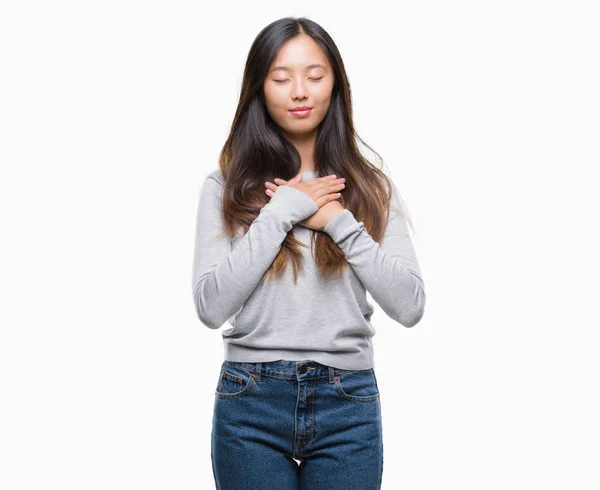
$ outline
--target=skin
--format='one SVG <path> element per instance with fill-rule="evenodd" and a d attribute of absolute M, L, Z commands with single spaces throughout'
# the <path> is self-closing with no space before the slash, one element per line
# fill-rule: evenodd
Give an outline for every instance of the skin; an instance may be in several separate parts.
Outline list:
<path fill-rule="evenodd" d="M 306 35 L 299 35 L 283 44 L 265 79 L 263 87 L 267 111 L 274 122 L 280 127 L 283 134 L 297 149 L 301 158 L 301 171 L 314 171 L 314 148 L 318 127 L 329 109 L 334 81 L 334 74 L 323 51 L 311 37 Z M 332 179 L 328 177 L 313 180 L 318 181 L 308 187 L 309 181 L 302 184 L 300 174 L 289 181 L 275 178 L 275 183 L 265 182 L 267 196 L 271 197 L 280 185 L 290 185 L 310 196 L 319 207 L 318 211 L 310 217 L 297 224 L 320 231 L 336 216 L 345 209 L 336 199 L 345 179 Z M 307 106 L 313 109 L 307 117 L 299 118 L 292 115 L 289 110 L 297 106 Z M 324 65 L 321 67 L 309 67 L 314 64 Z M 317 186 L 319 191 L 310 192 Z M 283 70 L 280 66 L 288 67 Z"/>

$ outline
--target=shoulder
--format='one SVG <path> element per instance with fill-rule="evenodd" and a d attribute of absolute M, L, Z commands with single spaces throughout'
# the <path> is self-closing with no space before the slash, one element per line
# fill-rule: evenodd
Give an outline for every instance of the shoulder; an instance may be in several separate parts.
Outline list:
<path fill-rule="evenodd" d="M 391 174 L 385 172 L 385 180 L 382 176 L 382 184 L 385 188 L 386 200 L 389 206 L 388 220 L 388 224 L 393 223 L 402 222 L 402 226 L 406 226 L 406 222 L 409 220 L 407 208 L 405 204 L 398 186 Z"/>
<path fill-rule="evenodd" d="M 218 168 L 213 170 L 207 174 L 206 179 L 211 179 L 215 181 L 222 186 L 224 185 L 224 178 L 222 172 L 220 168 Z"/>
<path fill-rule="evenodd" d="M 381 184 L 384 189 L 384 194 L 387 202 L 390 206 L 390 210 L 401 213 L 402 204 L 402 199 L 400 193 L 396 184 L 393 178 L 388 172 L 379 175 Z"/>
<path fill-rule="evenodd" d="M 224 179 L 220 169 L 213 170 L 206 174 L 204 180 L 199 184 L 201 196 L 204 201 L 208 199 L 212 200 L 215 199 L 222 199 L 224 188 Z"/>

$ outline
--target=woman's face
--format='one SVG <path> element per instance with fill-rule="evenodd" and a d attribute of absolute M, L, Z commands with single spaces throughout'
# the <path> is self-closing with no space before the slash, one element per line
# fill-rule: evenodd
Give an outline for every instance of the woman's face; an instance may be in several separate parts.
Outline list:
<path fill-rule="evenodd" d="M 332 90 L 334 83 L 334 76 L 324 53 L 316 42 L 309 35 L 299 35 L 283 44 L 264 82 L 264 92 L 267 110 L 271 118 L 286 133 L 293 135 L 299 135 L 309 133 L 315 130 L 325 116 L 330 104 Z M 311 107 L 310 112 L 305 116 L 300 113 L 295 113 L 291 110 L 299 106 Z"/>

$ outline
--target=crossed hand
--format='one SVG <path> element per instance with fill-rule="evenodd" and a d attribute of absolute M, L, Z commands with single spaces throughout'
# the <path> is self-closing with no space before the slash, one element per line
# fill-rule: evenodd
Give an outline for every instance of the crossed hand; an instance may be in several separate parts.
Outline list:
<path fill-rule="evenodd" d="M 308 195 L 319 207 L 318 211 L 298 224 L 307 228 L 315 230 L 322 231 L 331 220 L 345 209 L 338 200 L 345 185 L 345 178 L 337 178 L 333 175 L 312 179 L 302 183 L 302 175 L 300 172 L 297 176 L 287 181 L 278 178 L 274 178 L 275 184 L 268 182 L 264 183 L 267 188 L 266 192 L 271 198 L 279 186 L 289 186 L 301 191 Z"/>

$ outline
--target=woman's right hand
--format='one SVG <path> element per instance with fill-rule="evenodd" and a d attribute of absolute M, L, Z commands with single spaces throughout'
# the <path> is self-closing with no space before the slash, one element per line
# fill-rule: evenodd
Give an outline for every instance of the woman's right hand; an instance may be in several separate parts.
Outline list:
<path fill-rule="evenodd" d="M 300 172 L 297 176 L 287 181 L 276 178 L 274 179 L 278 186 L 267 181 L 264 186 L 268 187 L 266 193 L 271 197 L 277 189 L 279 185 L 283 185 L 295 188 L 308 195 L 317 205 L 319 209 L 329 202 L 337 200 L 341 196 L 340 192 L 345 186 L 345 178 L 337 178 L 333 175 L 317 178 L 302 182 L 302 175 Z"/>

